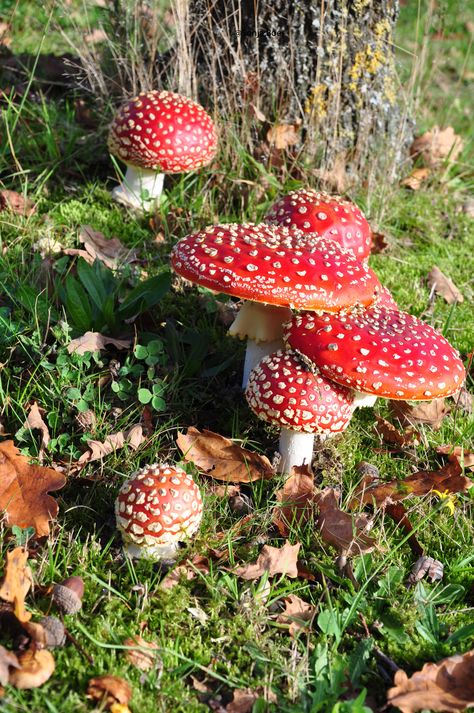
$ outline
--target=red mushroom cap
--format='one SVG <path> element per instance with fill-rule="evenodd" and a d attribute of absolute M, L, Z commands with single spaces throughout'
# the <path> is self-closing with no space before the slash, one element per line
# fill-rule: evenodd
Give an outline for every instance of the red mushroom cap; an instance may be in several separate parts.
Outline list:
<path fill-rule="evenodd" d="M 261 419 L 284 428 L 311 433 L 335 433 L 344 431 L 348 425 L 354 410 L 353 404 L 354 394 L 352 390 L 338 385 L 321 375 L 317 369 L 310 368 L 297 352 L 280 350 L 262 359 L 256 367 L 251 371 L 245 393 L 246 398 L 253 412 Z"/>
<path fill-rule="evenodd" d="M 360 259 L 367 258 L 370 254 L 372 243 L 372 231 L 362 211 L 354 204 L 344 199 L 311 189 L 302 188 L 291 192 L 287 195 L 281 198 L 273 205 L 265 218 L 266 222 L 283 225 L 290 228 L 297 228 L 306 233 L 315 233 L 332 239 L 343 247 L 351 250 Z"/>
<path fill-rule="evenodd" d="M 152 557 L 160 553 L 160 548 L 174 545 L 197 532 L 202 516 L 202 500 L 200 492 L 192 477 L 179 467 L 166 464 L 154 464 L 142 468 L 124 483 L 117 497 L 115 507 L 118 527 L 121 531 L 125 543 L 134 545 L 140 549 L 144 555 Z"/>
<path fill-rule="evenodd" d="M 441 334 L 415 317 L 404 312 L 375 306 L 364 310 L 357 310 L 345 315 L 317 315 L 307 312 L 295 316 L 286 326 L 285 339 L 292 348 L 302 352 L 321 369 L 324 375 L 338 383 L 362 392 L 392 399 L 415 400 L 429 400 L 450 395 L 458 391 L 465 377 L 465 371 L 458 353 Z"/>
<path fill-rule="evenodd" d="M 217 147 L 217 134 L 212 119 L 202 107 L 187 97 L 167 91 L 153 91 L 146 93 L 142 93 L 121 107 L 117 113 L 110 128 L 108 143 L 110 152 L 127 164 L 144 169 L 149 169 L 169 173 L 176 173 L 188 171 L 201 167 L 209 163 L 215 155 Z"/>
<path fill-rule="evenodd" d="M 378 293 L 374 302 L 373 306 L 381 307 L 385 307 L 392 310 L 399 311 L 398 305 L 390 292 L 386 286 L 382 286 Z"/>
<path fill-rule="evenodd" d="M 200 232 L 189 235 L 178 242 L 171 255 L 172 266 L 179 275 L 202 286 L 241 298 L 280 306 L 321 310 L 333 312 L 359 304 L 367 305 L 372 303 L 380 283 L 374 273 L 349 251 L 345 250 L 330 239 L 306 235 L 299 231 L 277 226 L 246 224 L 227 224 L 212 226 Z"/>

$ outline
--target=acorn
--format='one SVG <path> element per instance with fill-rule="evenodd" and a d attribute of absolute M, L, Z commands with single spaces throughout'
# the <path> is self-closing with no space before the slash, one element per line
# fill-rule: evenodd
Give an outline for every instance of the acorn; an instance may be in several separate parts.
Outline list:
<path fill-rule="evenodd" d="M 52 599 L 61 613 L 65 614 L 75 614 L 81 609 L 82 603 L 82 599 L 84 592 L 84 583 L 81 577 L 75 576 L 68 578 L 61 583 L 54 585 L 52 593 Z"/>
<path fill-rule="evenodd" d="M 57 617 L 51 616 L 45 616 L 40 619 L 39 624 L 43 627 L 45 634 L 45 641 L 46 647 L 52 649 L 52 648 L 64 646 L 66 639 L 65 628 L 62 622 Z"/>

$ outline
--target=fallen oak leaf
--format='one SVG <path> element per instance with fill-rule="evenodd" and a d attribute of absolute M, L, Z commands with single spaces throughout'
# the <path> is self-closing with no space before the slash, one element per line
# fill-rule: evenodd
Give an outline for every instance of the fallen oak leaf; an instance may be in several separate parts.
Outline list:
<path fill-rule="evenodd" d="M 125 656 L 128 662 L 137 668 L 143 671 L 150 671 L 160 662 L 156 652 L 160 649 L 155 642 L 148 642 L 139 635 L 136 636 L 125 639 L 123 643 L 125 646 L 130 647 L 125 652 Z"/>
<path fill-rule="evenodd" d="M 107 674 L 91 678 L 88 683 L 87 692 L 86 697 L 102 703 L 109 709 L 116 703 L 126 706 L 132 697 L 132 690 L 130 684 L 122 678 L 115 676 Z"/>
<path fill-rule="evenodd" d="M 288 536 L 291 528 L 305 522 L 314 515 L 314 506 L 318 491 L 315 485 L 311 471 L 308 466 L 292 467 L 290 475 L 284 484 L 283 488 L 276 493 L 276 498 L 279 505 L 273 510 L 273 522 L 277 528 L 281 536 Z"/>
<path fill-rule="evenodd" d="M 380 435 L 384 442 L 402 448 L 414 445 L 418 445 L 420 441 L 420 435 L 412 428 L 408 428 L 402 433 L 392 424 L 388 421 L 380 416 L 376 415 L 376 423 L 375 430 Z"/>
<path fill-rule="evenodd" d="M 394 680 L 395 686 L 389 689 L 387 696 L 388 703 L 400 709 L 401 713 L 414 713 L 426 709 L 443 712 L 461 712 L 474 705 L 474 651 L 470 651 L 462 655 L 458 654 L 444 659 L 436 663 L 426 663 L 421 670 L 415 673 L 410 677 L 402 670 L 396 671 Z"/>
<path fill-rule="evenodd" d="M 90 225 L 84 225 L 80 227 L 79 240 L 83 243 L 86 251 L 94 260 L 97 259 L 113 270 L 117 269 L 120 265 L 129 264 L 137 260 L 136 250 L 127 248 L 118 238 L 106 238 L 103 233 L 95 230 Z"/>
<path fill-rule="evenodd" d="M 450 126 L 443 129 L 436 125 L 431 129 L 420 136 L 416 137 L 410 149 L 410 153 L 412 157 L 416 158 L 420 157 L 426 167 L 433 169 L 439 167 L 447 158 L 450 162 L 454 161 L 463 150 L 463 141 L 454 131 Z"/>
<path fill-rule="evenodd" d="M 249 689 L 235 689 L 233 693 L 233 699 L 225 708 L 226 713 L 251 713 L 255 702 L 259 697 L 258 693 Z"/>
<path fill-rule="evenodd" d="M 319 512 L 316 522 L 316 526 L 323 540 L 347 556 L 352 556 L 373 551 L 376 541 L 365 533 L 372 526 L 370 520 L 364 515 L 354 516 L 341 510 L 338 504 L 338 491 L 328 486 L 318 494 L 317 505 Z"/>
<path fill-rule="evenodd" d="M 464 468 L 472 470 L 474 469 L 474 451 L 470 451 L 463 448 L 459 446 L 444 445 L 436 447 L 436 452 L 444 455 L 448 455 L 451 460 L 456 460 L 464 466 Z"/>
<path fill-rule="evenodd" d="M 271 577 L 280 574 L 293 578 L 298 577 L 297 560 L 301 544 L 292 545 L 287 541 L 281 548 L 264 545 L 255 563 L 249 563 L 238 567 L 234 570 L 234 574 L 246 580 L 252 580 L 257 579 L 262 576 L 265 572 Z"/>
<path fill-rule="evenodd" d="M 415 191 L 420 189 L 422 185 L 428 178 L 431 174 L 431 170 L 428 168 L 416 168 L 407 176 L 399 182 L 403 186 Z"/>
<path fill-rule="evenodd" d="M 291 124 L 277 124 L 270 128 L 267 133 L 266 138 L 270 145 L 274 145 L 276 149 L 283 150 L 291 146 L 296 145 L 299 141 L 299 127 Z"/>
<path fill-rule="evenodd" d="M 375 480 L 370 476 L 363 478 L 357 491 L 348 506 L 353 508 L 363 504 L 374 504 L 381 507 L 387 502 L 397 502 L 405 499 L 411 495 L 424 496 L 435 490 L 454 493 L 467 491 L 473 484 L 471 480 L 462 474 L 461 466 L 456 459 L 436 471 L 420 471 L 409 476 L 403 480 L 394 480 L 382 482 Z"/>
<path fill-rule="evenodd" d="M 298 632 L 307 630 L 314 616 L 316 610 L 315 606 L 306 602 L 296 595 L 292 594 L 284 598 L 285 606 L 285 610 L 278 615 L 277 620 L 278 623 L 289 624 L 289 634 L 293 639 Z"/>
<path fill-rule="evenodd" d="M 35 212 L 36 208 L 35 204 L 28 198 L 12 190 L 0 190 L 0 211 L 4 210 L 8 210 L 16 214 L 27 216 L 29 217 Z"/>
<path fill-rule="evenodd" d="M 434 290 L 435 293 L 440 296 L 449 304 L 462 303 L 464 300 L 464 296 L 451 279 L 446 276 L 437 266 L 434 266 L 429 273 L 427 277 L 427 283 L 431 290 Z"/>
<path fill-rule="evenodd" d="M 406 401 L 398 400 L 390 402 L 390 409 L 403 426 L 412 426 L 419 423 L 428 425 L 437 431 L 440 427 L 442 422 L 451 409 L 447 403 L 445 398 L 441 398 L 425 402 L 420 402 L 412 404 Z"/>
<path fill-rule="evenodd" d="M 95 352 L 104 349 L 110 344 L 119 349 L 127 349 L 131 346 L 132 338 L 119 339 L 115 339 L 97 332 L 87 331 L 84 335 L 70 341 L 67 348 L 69 354 L 75 353 L 82 355 L 88 352 Z"/>
<path fill-rule="evenodd" d="M 177 565 L 164 576 L 159 585 L 159 589 L 166 590 L 172 589 L 183 580 L 188 581 L 195 579 L 198 575 L 198 573 L 209 574 L 209 560 L 207 557 L 200 555 L 195 555 L 192 560 L 187 559 L 185 562 Z"/>
<path fill-rule="evenodd" d="M 26 611 L 24 604 L 25 598 L 33 583 L 32 573 L 30 568 L 27 564 L 28 556 L 28 551 L 21 547 L 17 547 L 6 554 L 7 559 L 4 576 L 1 582 L 0 589 L 0 599 L 13 604 L 13 610 L 16 617 L 21 623 L 28 622 L 31 618 L 31 614 Z"/>
<path fill-rule="evenodd" d="M 102 459 L 113 452 L 120 449 L 126 445 L 130 446 L 134 450 L 138 449 L 145 439 L 141 424 L 136 424 L 126 430 L 111 434 L 103 441 L 96 440 L 92 439 L 87 441 L 89 450 L 83 453 L 77 462 L 81 466 L 93 461 Z"/>
<path fill-rule="evenodd" d="M 42 417 L 46 410 L 39 408 L 37 402 L 34 402 L 30 408 L 26 419 L 23 425 L 24 428 L 33 430 L 36 429 L 41 432 L 41 449 L 46 449 L 50 441 L 50 436 L 48 427 Z"/>
<path fill-rule="evenodd" d="M 66 481 L 64 475 L 55 469 L 29 464 L 27 460 L 14 445 L 13 441 L 9 440 L 0 444 L 0 509 L 6 512 L 8 526 L 16 525 L 22 528 L 34 527 L 38 538 L 49 534 L 49 520 L 56 517 L 59 508 L 55 499 L 48 495 L 48 491 L 54 491 L 63 487 Z"/>
<path fill-rule="evenodd" d="M 269 479 L 275 475 L 275 471 L 270 462 L 267 458 L 238 445 L 231 440 L 211 431 L 205 430 L 201 433 L 197 428 L 189 427 L 186 434 L 179 432 L 176 442 L 183 455 L 185 461 L 194 463 L 199 470 L 215 479 L 230 482 L 246 483 L 261 479 Z"/>
<path fill-rule="evenodd" d="M 18 661 L 21 667 L 10 672 L 9 683 L 18 689 L 29 689 L 36 688 L 42 685 L 50 678 L 55 669 L 55 662 L 51 653 L 46 649 L 38 649 L 30 648 L 18 656 Z"/>

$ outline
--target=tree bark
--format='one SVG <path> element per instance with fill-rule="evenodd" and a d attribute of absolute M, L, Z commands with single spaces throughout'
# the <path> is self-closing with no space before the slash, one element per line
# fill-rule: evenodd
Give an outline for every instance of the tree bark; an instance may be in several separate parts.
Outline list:
<path fill-rule="evenodd" d="M 400 101 L 401 92 L 395 69 L 393 34 L 399 8 L 399 0 L 298 0 L 274 0 L 270 2 L 253 0 L 175 0 L 176 16 L 188 31 L 178 33 L 171 63 L 181 90 L 197 95 L 208 107 L 212 102 L 229 121 L 248 112 L 250 104 L 271 123 L 296 123 L 307 155 L 318 165 L 334 166 L 340 160 L 360 170 L 373 161 L 388 163 L 393 174 L 406 155 L 411 133 L 411 124 Z"/>

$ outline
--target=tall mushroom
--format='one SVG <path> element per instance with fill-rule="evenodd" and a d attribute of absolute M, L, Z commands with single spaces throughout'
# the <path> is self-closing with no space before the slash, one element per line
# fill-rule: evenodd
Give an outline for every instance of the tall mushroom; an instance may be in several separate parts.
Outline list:
<path fill-rule="evenodd" d="M 270 209 L 265 218 L 265 222 L 285 226 L 292 229 L 296 228 L 306 233 L 315 233 L 332 239 L 343 247 L 351 250 L 361 260 L 369 257 L 372 245 L 372 231 L 369 224 L 361 210 L 354 204 L 338 196 L 334 196 L 309 188 L 303 188 L 291 192 L 276 201 Z"/>
<path fill-rule="evenodd" d="M 122 160 L 127 166 L 125 178 L 112 192 L 113 199 L 132 207 L 147 210 L 151 208 L 161 195 L 165 173 L 178 173 L 190 171 L 206 165 L 211 161 L 217 151 L 217 133 L 212 119 L 201 106 L 187 97 L 167 91 L 152 91 L 147 93 L 142 93 L 122 106 L 116 114 L 109 131 L 108 143 L 111 154 Z"/>
<path fill-rule="evenodd" d="M 304 464 L 311 464 L 315 434 L 322 438 L 342 432 L 347 428 L 354 410 L 353 399 L 353 391 L 338 385 L 321 375 L 318 369 L 309 366 L 297 352 L 281 350 L 262 359 L 250 373 L 245 393 L 246 398 L 251 409 L 259 418 L 280 427 L 279 451 L 281 456 L 279 472 L 289 472 L 292 467 Z"/>
<path fill-rule="evenodd" d="M 276 226 L 247 224 L 226 224 L 212 226 L 181 239 L 172 251 L 171 260 L 174 270 L 184 278 L 215 291 L 232 295 L 247 300 L 229 331 L 232 335 L 248 339 L 243 381 L 245 387 L 250 371 L 261 358 L 282 345 L 282 323 L 289 318 L 291 308 L 336 312 L 357 305 L 368 305 L 372 303 L 380 284 L 374 273 L 346 250 L 330 239 L 304 234 L 299 231 Z"/>
<path fill-rule="evenodd" d="M 285 339 L 289 346 L 300 351 L 314 363 L 327 378 L 359 392 L 362 396 L 380 397 L 405 400 L 429 400 L 453 395 L 460 389 L 465 377 L 465 369 L 458 353 L 443 336 L 430 326 L 408 313 L 378 306 L 373 306 L 366 309 L 359 309 L 343 315 L 317 315 L 308 311 L 295 316 L 286 327 Z"/>

